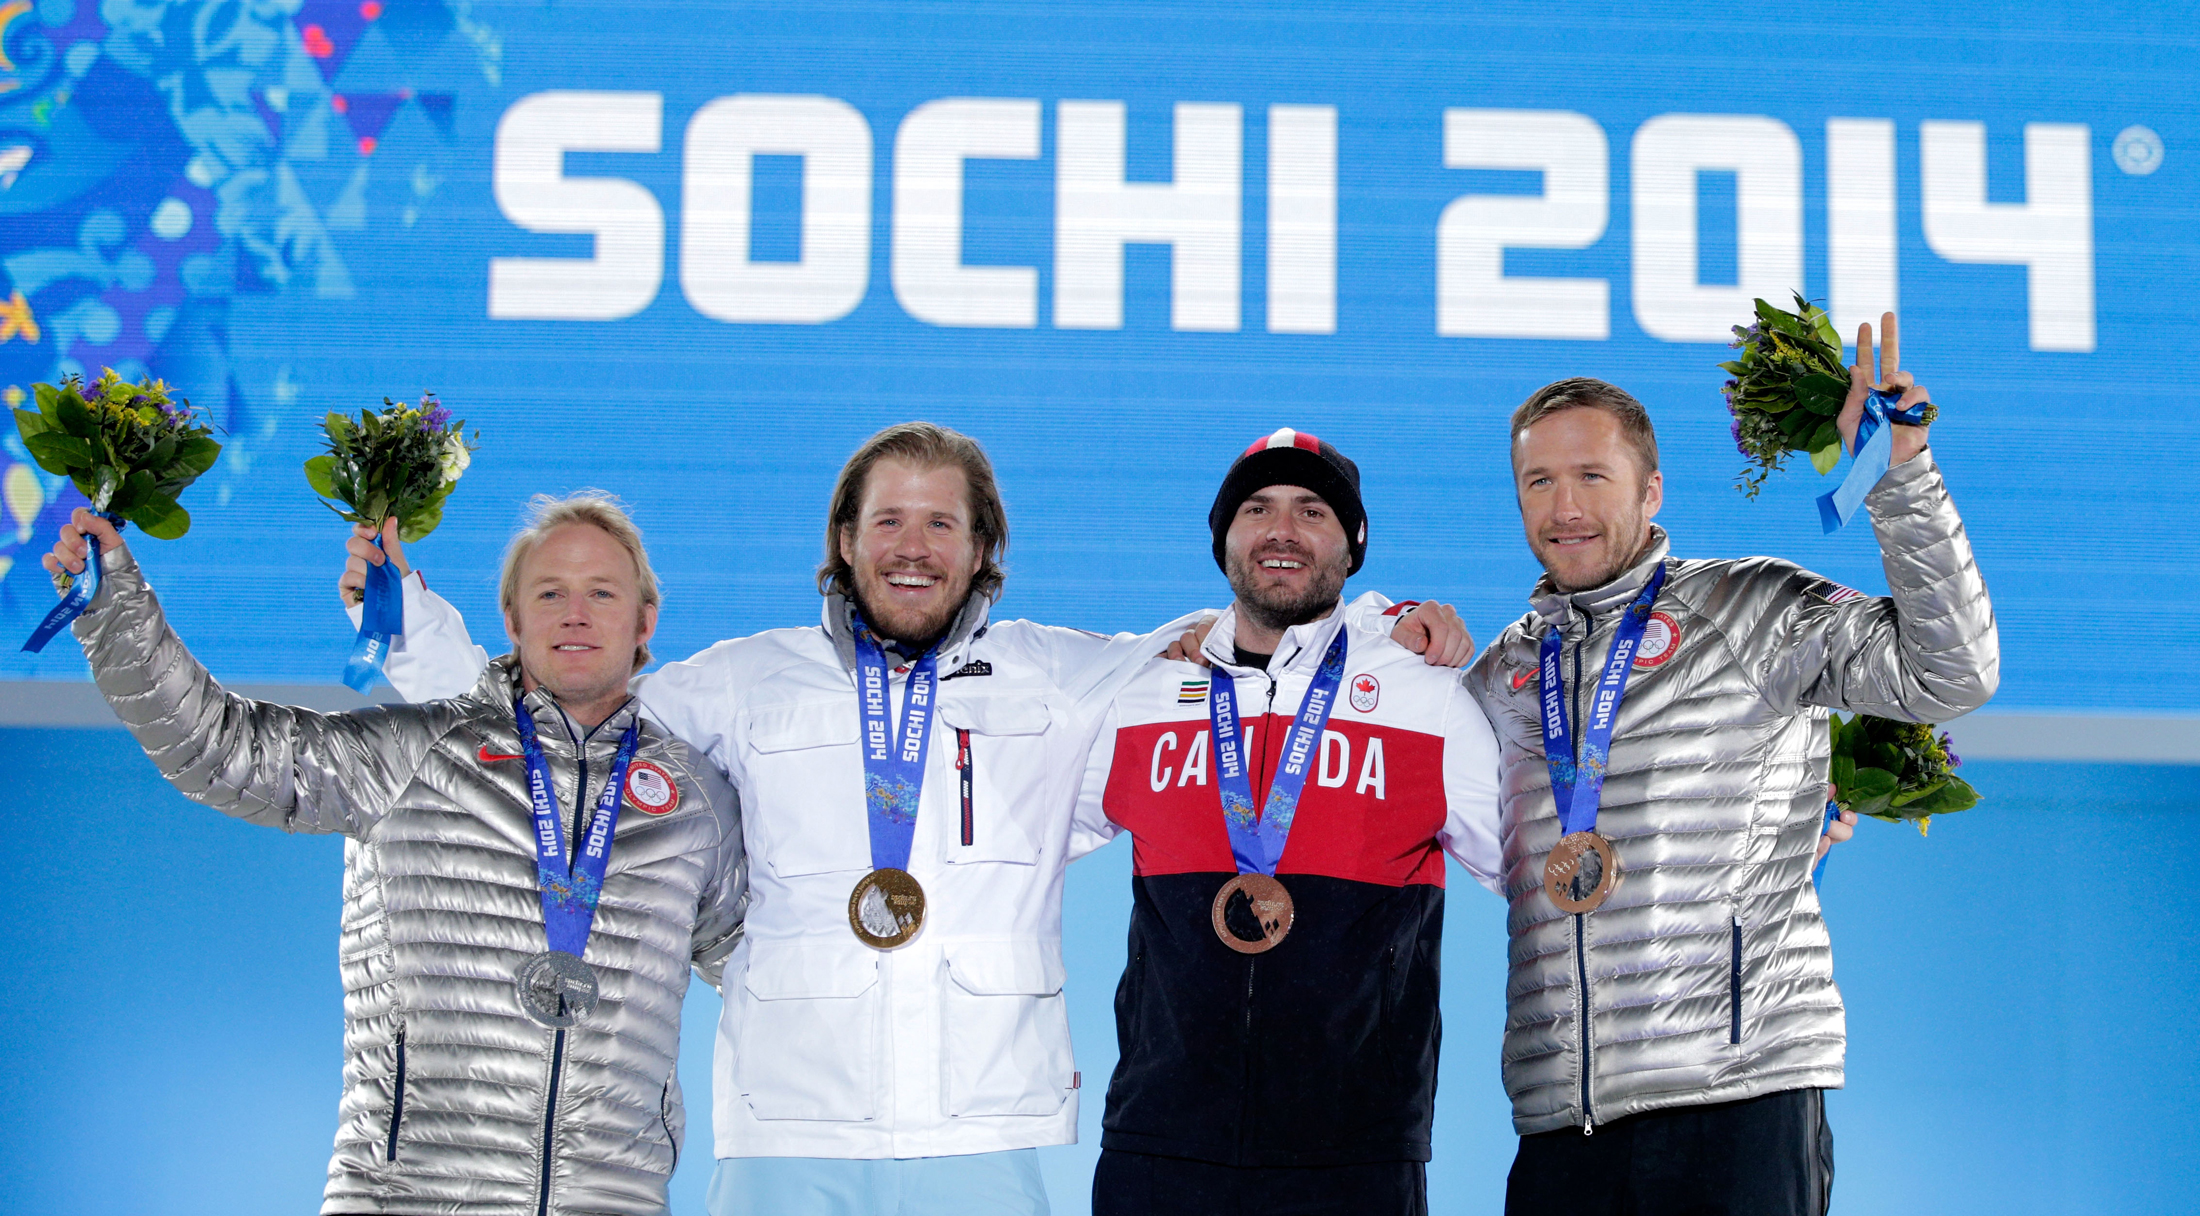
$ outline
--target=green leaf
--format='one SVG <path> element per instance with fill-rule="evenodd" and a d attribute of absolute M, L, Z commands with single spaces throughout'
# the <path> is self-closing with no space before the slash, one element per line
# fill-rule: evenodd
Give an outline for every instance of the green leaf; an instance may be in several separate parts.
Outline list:
<path fill-rule="evenodd" d="M 1837 442 L 1831 445 L 1810 450 L 1810 459 L 1814 469 L 1822 475 L 1829 474 L 1838 466 L 1841 453 L 1839 444 Z"/>
<path fill-rule="evenodd" d="M 107 505 L 107 509 L 113 513 L 128 516 L 151 499 L 155 476 L 148 470 L 140 469 L 130 473 L 120 484 Z"/>
<path fill-rule="evenodd" d="M 333 456 L 324 454 L 310 459 L 304 463 L 304 472 L 311 488 L 322 497 L 333 499 L 338 497 L 333 475 L 335 460 Z"/>
<path fill-rule="evenodd" d="M 1884 815 L 1899 789 L 1899 784 L 1894 774 L 1883 769 L 1872 767 L 1857 767 L 1848 781 L 1840 786 L 1841 802 L 1848 809 L 1867 815 Z"/>
<path fill-rule="evenodd" d="M 100 464 L 91 471 L 93 490 L 88 495 L 95 510 L 106 511 L 119 487 L 121 480 L 117 470 L 110 465 Z"/>
<path fill-rule="evenodd" d="M 399 539 L 407 544 L 414 543 L 426 537 L 441 523 L 441 505 L 437 502 L 419 508 L 400 520 Z"/>
<path fill-rule="evenodd" d="M 55 384 L 37 383 L 32 386 L 35 403 L 40 411 L 45 414 L 52 414 L 56 407 L 56 402 L 61 390 Z"/>
<path fill-rule="evenodd" d="M 87 441 L 54 431 L 46 431 L 25 437 L 25 447 L 43 469 L 57 475 L 66 475 L 73 469 L 84 469 L 94 463 L 93 449 Z"/>
<path fill-rule="evenodd" d="M 1845 795 L 1852 783 L 1856 769 L 1853 759 L 1846 755 L 1836 754 L 1832 760 L 1829 773 L 1829 780 Z"/>
<path fill-rule="evenodd" d="M 1969 809 L 1981 801 L 1978 792 L 1962 779 L 1952 777 L 1933 789 L 1929 795 L 1917 798 L 1901 808 L 1906 817 L 1924 817 L 1955 813 Z"/>
<path fill-rule="evenodd" d="M 1891 800 L 1890 807 L 1901 808 L 1938 793 L 1947 783 L 1946 778 L 1918 788 L 1902 790 Z"/>
<path fill-rule="evenodd" d="M 129 516 L 131 522 L 138 524 L 148 536 L 165 540 L 178 539 L 188 532 L 191 522 L 190 514 L 171 498 L 145 504 Z"/>
<path fill-rule="evenodd" d="M 55 401 L 55 417 L 62 430 L 71 435 L 84 439 L 94 439 L 98 433 L 97 420 L 81 398 L 75 392 L 64 392 Z"/>
<path fill-rule="evenodd" d="M 47 432 L 52 429 L 52 423 L 42 414 L 35 410 L 17 408 L 13 411 L 20 435 L 27 441 L 33 435 Z"/>
<path fill-rule="evenodd" d="M 176 454 L 178 464 L 189 470 L 194 477 L 205 473 L 215 464 L 224 445 L 204 434 L 193 437 L 180 445 Z"/>

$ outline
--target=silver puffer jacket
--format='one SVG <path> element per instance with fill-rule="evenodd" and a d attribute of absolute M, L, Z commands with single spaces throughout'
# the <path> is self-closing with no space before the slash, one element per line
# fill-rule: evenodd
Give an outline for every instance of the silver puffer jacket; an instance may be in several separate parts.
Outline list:
<path fill-rule="evenodd" d="M 681 1009 L 691 964 L 712 983 L 739 939 L 748 883 L 734 794 L 712 767 L 647 723 L 636 758 L 659 767 L 679 790 L 676 806 L 652 815 L 630 799 L 622 811 L 586 957 L 600 978 L 601 1002 L 567 1031 L 530 1021 L 517 1002 L 513 973 L 547 945 L 534 864 L 532 816 L 512 703 L 517 681 L 510 660 L 494 662 L 470 694 L 445 701 L 326 715 L 225 694 L 168 626 L 126 547 L 103 555 L 104 579 L 92 610 L 75 625 L 101 691 L 171 784 L 191 799 L 257 825 L 347 836 L 339 961 L 345 994 L 344 1085 L 323 1213 L 489 1215 L 661 1213 L 685 1125 L 676 1073 Z M 544 691 L 527 694 L 564 814 L 594 806 L 632 712 L 632 703 L 590 732 L 577 732 Z"/>
<path fill-rule="evenodd" d="M 1998 641 L 1991 606 L 1958 515 L 1928 453 L 1896 466 L 1867 497 L 1893 598 L 1864 597 L 1784 562 L 1763 558 L 1721 561 L 1671 559 L 1662 529 L 1643 561 L 1606 586 L 1569 596 L 1540 584 L 1529 616 L 1507 628 L 1465 677 L 1502 740 L 1502 846 L 1510 911 L 1510 969 L 1502 1070 L 1521 1135 L 1606 1122 L 1639 1112 L 1842 1084 L 1846 1024 L 1810 868 L 1823 821 L 1830 707 L 1909 721 L 1940 722 L 1983 705 L 1998 686 Z M 1669 570 L 1619 711 L 1596 829 L 1615 843 L 1623 880 L 1604 906 L 1579 916 L 1559 912 L 1541 887 L 1545 856 L 1561 836 L 1544 755 L 1537 700 L 1538 641 L 1554 625 L 1563 632 L 1563 677 L 1575 736 L 1622 615 L 1660 562 Z"/>

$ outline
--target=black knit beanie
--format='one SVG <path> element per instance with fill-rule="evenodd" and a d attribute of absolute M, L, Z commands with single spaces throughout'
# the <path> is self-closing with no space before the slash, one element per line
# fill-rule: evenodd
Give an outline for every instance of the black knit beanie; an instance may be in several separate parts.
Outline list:
<path fill-rule="evenodd" d="M 1329 444 L 1310 434 L 1286 428 L 1255 441 L 1233 463 L 1216 495 L 1210 514 L 1214 560 L 1226 570 L 1225 554 L 1226 536 L 1239 507 L 1252 494 L 1271 485 L 1299 486 L 1320 495 L 1337 514 L 1345 530 L 1351 562 L 1348 573 L 1357 574 L 1365 560 L 1366 524 L 1357 465 Z"/>

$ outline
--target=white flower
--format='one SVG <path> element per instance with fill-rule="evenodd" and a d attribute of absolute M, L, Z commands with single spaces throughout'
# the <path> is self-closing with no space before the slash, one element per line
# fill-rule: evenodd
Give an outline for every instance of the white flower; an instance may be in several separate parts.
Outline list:
<path fill-rule="evenodd" d="M 470 454 L 459 435 L 454 433 L 445 437 L 443 449 L 438 462 L 444 484 L 455 483 L 470 465 Z"/>

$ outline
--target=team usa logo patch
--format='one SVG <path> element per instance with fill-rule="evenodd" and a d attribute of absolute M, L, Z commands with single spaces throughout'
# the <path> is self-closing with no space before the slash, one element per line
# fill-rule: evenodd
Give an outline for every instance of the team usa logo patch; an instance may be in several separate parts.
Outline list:
<path fill-rule="evenodd" d="M 1665 612 L 1660 611 L 1652 613 L 1633 660 L 1634 668 L 1647 669 L 1658 667 L 1670 659 L 1677 651 L 1682 637 L 1680 628 L 1674 618 Z"/>
<path fill-rule="evenodd" d="M 1181 683 L 1177 699 L 1178 704 L 1191 704 L 1202 703 L 1207 699 L 1210 682 L 1206 680 L 1186 680 Z"/>
<path fill-rule="evenodd" d="M 655 816 L 667 814 L 677 808 L 680 798 L 678 787 L 663 769 L 651 762 L 638 760 L 631 763 L 628 770 L 625 790 L 627 800 L 644 813 Z"/>
<path fill-rule="evenodd" d="M 1353 709 L 1364 713 L 1373 711 L 1378 706 L 1380 689 L 1379 682 L 1373 675 L 1363 673 L 1354 677 L 1350 684 L 1349 699 Z"/>

